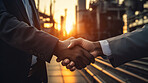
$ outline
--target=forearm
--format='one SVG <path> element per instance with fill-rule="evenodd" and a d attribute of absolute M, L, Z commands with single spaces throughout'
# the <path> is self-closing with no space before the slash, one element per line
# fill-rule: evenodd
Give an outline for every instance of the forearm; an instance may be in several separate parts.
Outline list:
<path fill-rule="evenodd" d="M 52 56 L 52 53 L 55 47 L 56 43 L 58 40 L 58 39 L 42 31 L 38 30 L 34 27 L 28 25 L 27 23 L 20 21 L 15 17 L 14 17 L 10 14 L 5 11 L 0 11 L 0 39 L 7 43 L 8 44 L 14 47 L 24 51 L 28 53 L 33 54 L 44 60 L 49 62 Z"/>
<path fill-rule="evenodd" d="M 125 34 L 115 37 L 107 39 L 107 40 L 109 43 L 110 48 L 112 53 L 112 55 L 108 57 L 111 63 L 114 67 L 116 67 L 132 60 L 139 59 L 143 57 L 146 57 L 148 54 L 147 49 L 148 51 L 148 40 L 147 42 L 148 36 L 147 37 L 148 33 L 148 25 L 147 25 L 142 28 L 134 31 L 130 33 Z"/>

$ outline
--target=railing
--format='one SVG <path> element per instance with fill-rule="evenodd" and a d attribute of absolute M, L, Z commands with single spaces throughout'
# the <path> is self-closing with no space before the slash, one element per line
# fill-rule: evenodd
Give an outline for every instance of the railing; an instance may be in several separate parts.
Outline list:
<path fill-rule="evenodd" d="M 99 83 L 97 82 L 102 83 L 128 83 L 126 82 L 135 83 L 147 83 L 148 81 L 148 57 L 144 58 L 138 60 L 135 60 L 131 62 L 127 63 L 116 68 L 113 68 L 111 64 L 110 65 L 109 61 L 99 58 L 97 58 L 95 64 L 92 64 L 86 68 L 80 71 L 85 78 L 91 83 Z"/>

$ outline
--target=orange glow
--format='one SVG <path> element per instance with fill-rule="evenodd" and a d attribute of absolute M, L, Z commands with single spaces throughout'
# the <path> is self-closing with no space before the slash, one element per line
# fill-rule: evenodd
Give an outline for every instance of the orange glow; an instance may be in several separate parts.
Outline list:
<path fill-rule="evenodd" d="M 54 28 L 59 31 L 58 26 L 59 25 L 55 25 L 55 27 Z"/>
<path fill-rule="evenodd" d="M 127 26 L 124 26 L 123 29 L 123 33 L 127 33 Z"/>
<path fill-rule="evenodd" d="M 123 33 L 127 33 L 128 32 L 127 25 L 127 15 L 125 13 L 123 16 L 124 25 L 123 28 Z"/>
<path fill-rule="evenodd" d="M 60 26 L 61 28 L 60 24 L 58 24 L 57 29 L 59 32 L 61 29 Z"/>
<path fill-rule="evenodd" d="M 70 33 L 73 27 L 72 26 L 69 22 L 69 20 L 66 24 L 66 30 L 67 34 L 71 34 Z"/>
<path fill-rule="evenodd" d="M 43 17 L 43 21 L 46 21 L 45 17 L 44 19 Z"/>
<path fill-rule="evenodd" d="M 44 27 L 47 28 L 51 28 L 53 25 L 54 24 L 48 23 L 44 23 Z"/>
<path fill-rule="evenodd" d="M 77 0 L 56 0 L 55 5 L 53 5 L 54 17 L 54 18 L 56 22 L 57 24 L 58 22 L 57 27 L 54 28 L 59 31 L 61 30 L 60 23 L 61 23 L 60 20 L 61 22 L 60 18 L 61 16 L 65 16 L 65 11 L 63 10 L 67 9 L 67 14 L 66 23 L 66 27 L 62 28 L 65 29 L 62 31 L 67 31 L 65 32 L 67 33 L 63 32 L 63 35 L 67 36 L 65 35 L 70 34 L 70 32 L 72 28 L 73 23 L 75 23 L 75 7 L 77 3 Z M 49 10 L 50 2 L 50 0 L 41 0 L 43 1 L 40 0 L 40 5 L 39 9 L 40 7 L 39 11 L 42 12 L 44 12 L 45 8 L 46 9 L 45 13 L 48 15 L 50 15 L 50 10 L 49 12 L 50 8 Z M 37 0 L 35 0 L 36 4 L 37 6 Z M 48 19 L 43 19 L 43 21 L 47 20 Z M 53 1 L 55 0 L 51 0 Z"/>
<path fill-rule="evenodd" d="M 91 11 L 94 9 L 90 8 L 88 9 Z"/>
<path fill-rule="evenodd" d="M 40 16 L 40 19 L 42 19 L 44 18 Z"/>
<path fill-rule="evenodd" d="M 75 7 L 77 4 L 77 0 L 52 0 L 54 2 L 55 1 L 55 3 L 52 4 L 53 8 L 51 9 L 54 11 L 52 11 L 54 18 L 54 19 L 57 24 L 55 25 L 55 29 L 59 31 L 61 31 L 61 24 L 60 26 L 61 21 L 60 17 L 63 16 L 65 16 L 65 11 L 63 10 L 67 9 L 66 23 L 65 27 L 62 28 L 63 30 L 62 29 L 63 33 L 62 31 L 63 36 L 70 36 L 71 32 L 72 34 L 73 24 L 75 24 Z M 39 11 L 43 13 L 43 12 L 48 15 L 50 15 L 50 2 L 51 0 L 44 0 L 40 0 Z M 89 2 L 92 1 L 98 1 L 96 0 L 86 0 L 86 8 L 89 9 Z M 43 25 L 47 28 L 50 28 L 51 25 L 49 24 L 45 24 Z M 44 21 L 48 21 L 51 19 L 44 19 L 41 17 L 43 20 Z M 36 4 L 37 7 L 38 1 L 39 0 L 35 0 Z M 123 1 L 123 0 L 119 0 L 121 4 Z M 124 31 L 122 32 L 127 32 L 127 29 Z M 90 10 L 92 10 L 91 8 Z M 127 26 L 126 24 L 125 26 Z"/>
<path fill-rule="evenodd" d="M 46 21 L 50 21 L 50 18 L 46 18 Z"/>
<path fill-rule="evenodd" d="M 70 70 L 66 69 L 66 67 L 61 66 L 62 70 L 62 74 L 64 77 L 64 82 L 66 83 L 70 83 L 71 82 L 76 83 L 77 81 L 76 76 L 75 78 L 76 72 L 77 71 L 71 72 Z M 67 77 L 67 76 L 71 76 L 72 77 Z"/>
<path fill-rule="evenodd" d="M 67 33 L 63 32 L 63 36 L 66 36 L 66 34 Z"/>

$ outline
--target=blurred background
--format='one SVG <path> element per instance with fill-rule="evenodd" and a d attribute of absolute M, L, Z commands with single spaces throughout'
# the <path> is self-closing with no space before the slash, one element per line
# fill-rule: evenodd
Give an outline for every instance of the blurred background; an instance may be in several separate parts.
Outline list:
<path fill-rule="evenodd" d="M 82 37 L 93 41 L 103 39 L 114 36 L 134 30 L 142 26 L 147 23 L 148 23 L 147 18 L 147 14 L 146 16 L 148 5 L 147 0 L 35 0 L 37 8 L 38 8 L 40 17 L 40 21 L 42 29 L 43 30 L 57 37 L 62 40 L 68 38 L 72 36 L 77 37 Z"/>
<path fill-rule="evenodd" d="M 42 30 L 57 37 L 61 40 L 64 40 L 72 36 L 76 38 L 81 37 L 93 41 L 101 40 L 112 37 L 129 32 L 130 32 L 138 28 L 142 28 L 143 25 L 148 24 L 148 1 L 146 0 L 35 0 L 37 9 L 38 9 L 39 13 L 41 26 Z M 96 58 L 96 63 L 91 65 L 86 68 L 79 71 L 83 77 L 87 82 L 98 83 L 96 82 L 105 83 L 119 83 L 123 82 L 132 83 L 148 83 L 148 57 L 144 58 L 127 63 L 117 68 L 112 68 L 108 60 L 105 60 L 100 58 Z M 64 80 L 70 82 L 74 81 L 74 83 L 77 82 L 76 76 L 73 78 L 74 77 Z M 52 66 L 55 62 L 52 64 L 48 65 L 48 68 L 52 68 Z M 66 73 L 62 73 L 65 74 L 71 75 L 71 71 Z M 81 81 L 78 83 L 85 83 L 86 81 Z M 49 79 L 50 79 L 51 82 L 51 76 Z M 69 80 L 69 79 L 73 79 L 74 80 Z"/>

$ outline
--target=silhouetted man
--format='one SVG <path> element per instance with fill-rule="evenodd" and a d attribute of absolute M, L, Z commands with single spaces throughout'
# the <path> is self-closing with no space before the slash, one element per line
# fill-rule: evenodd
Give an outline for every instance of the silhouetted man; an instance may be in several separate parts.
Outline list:
<path fill-rule="evenodd" d="M 92 55 L 91 55 L 85 50 L 78 46 L 72 49 L 68 49 L 67 47 L 70 39 L 64 41 L 60 41 L 56 38 L 40 30 L 40 25 L 39 20 L 38 13 L 35 6 L 34 0 L 0 0 L 0 66 L 1 64 L 0 73 L 0 82 L 5 83 L 47 83 L 47 74 L 46 70 L 45 61 L 50 62 L 51 59 L 53 54 L 59 58 L 61 60 L 65 60 L 63 59 L 67 58 L 75 62 L 75 64 L 76 68 L 80 69 L 85 67 L 92 62 L 94 62 L 94 59 Z"/>

